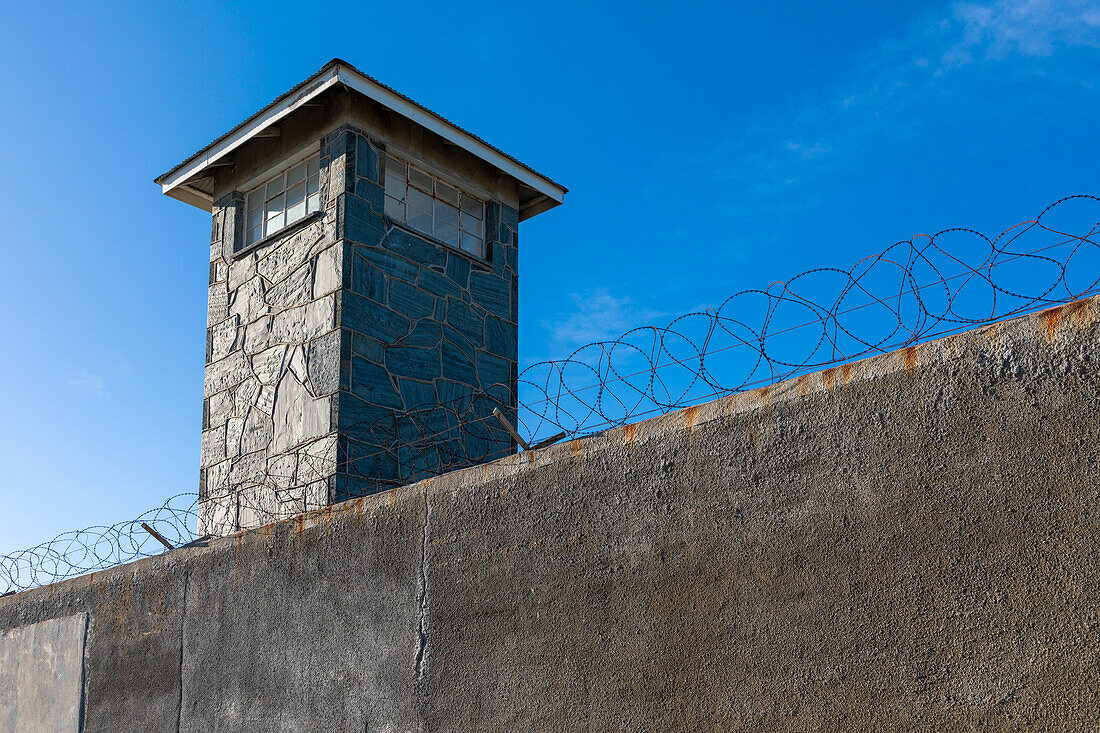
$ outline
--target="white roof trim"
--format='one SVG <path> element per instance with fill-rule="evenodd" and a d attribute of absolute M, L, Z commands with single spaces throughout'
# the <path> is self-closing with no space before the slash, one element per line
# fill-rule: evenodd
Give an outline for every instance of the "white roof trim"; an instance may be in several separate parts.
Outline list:
<path fill-rule="evenodd" d="M 499 152 L 473 136 L 371 79 L 357 70 L 341 63 L 337 63 L 325 69 L 294 94 L 276 102 L 228 136 L 205 149 L 197 156 L 158 179 L 164 194 L 198 206 L 195 192 L 186 186 L 187 182 L 224 156 L 243 145 L 258 134 L 333 86 L 341 83 L 418 124 L 485 161 L 554 202 L 544 200 L 545 209 L 564 202 L 565 188 Z M 209 201 L 199 207 L 209 209 Z M 521 218 L 539 213 L 534 210 Z"/>
<path fill-rule="evenodd" d="M 351 88 L 376 101 L 491 164 L 517 180 L 560 204 L 564 201 L 565 189 L 542 176 L 510 159 L 464 131 L 428 112 L 418 105 L 411 103 L 396 93 L 379 85 L 356 70 L 337 65 L 339 80 Z"/>
<path fill-rule="evenodd" d="M 339 66 L 327 70 L 309 85 L 294 96 L 279 100 L 268 109 L 244 125 L 234 134 L 210 146 L 193 159 L 158 180 L 162 186 L 162 192 L 166 195 L 172 195 L 175 188 L 181 185 L 222 157 L 243 145 L 259 133 L 288 115 L 302 105 L 339 82 L 338 72 Z"/>

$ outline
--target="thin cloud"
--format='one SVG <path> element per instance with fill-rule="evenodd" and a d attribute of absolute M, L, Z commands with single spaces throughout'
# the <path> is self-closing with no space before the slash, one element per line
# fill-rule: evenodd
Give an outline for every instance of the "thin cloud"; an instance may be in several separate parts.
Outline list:
<path fill-rule="evenodd" d="M 578 348 L 589 343 L 613 339 L 632 328 L 647 325 L 663 314 L 650 308 L 637 307 L 629 296 L 615 296 L 606 288 L 602 287 L 592 291 L 571 294 L 574 308 L 570 313 L 561 315 L 551 321 L 543 320 L 542 325 L 550 331 L 552 345 L 558 359 Z"/>
<path fill-rule="evenodd" d="M 104 379 L 98 375 L 86 372 L 80 372 L 69 377 L 66 381 L 66 383 L 70 390 L 82 394 L 97 396 L 102 396 L 104 389 Z"/>
<path fill-rule="evenodd" d="M 1068 0 L 1004 0 L 992 3 L 958 3 L 953 10 L 953 20 L 961 26 L 961 39 L 944 53 L 943 60 L 946 66 L 957 66 L 977 60 L 1002 60 L 1013 54 L 1029 57 L 1050 57 L 1060 48 L 1081 47 L 1100 48 L 1100 4 L 1094 1 Z"/>
<path fill-rule="evenodd" d="M 944 100 L 986 82 L 985 74 L 1034 76 L 1036 60 L 1055 56 L 1060 49 L 1100 47 L 1100 1 L 998 0 L 994 2 L 965 2 L 953 4 L 943 13 L 922 16 L 902 37 L 887 40 L 859 63 L 849 81 L 805 99 L 795 108 L 768 111 L 751 121 L 722 147 L 728 165 L 720 183 L 735 185 L 740 194 L 736 202 L 718 204 L 729 214 L 764 206 L 785 214 L 812 202 L 809 197 L 819 181 L 845 162 L 867 153 L 885 130 L 895 144 L 918 131 L 928 117 L 928 110 L 940 109 Z M 1049 65 L 1041 71 L 1051 80 L 1061 75 L 1086 88 L 1092 88 L 1075 65 Z M 995 72 L 977 63 L 981 61 L 997 63 Z M 1011 64 L 1012 59 L 1031 59 L 1029 64 Z"/>

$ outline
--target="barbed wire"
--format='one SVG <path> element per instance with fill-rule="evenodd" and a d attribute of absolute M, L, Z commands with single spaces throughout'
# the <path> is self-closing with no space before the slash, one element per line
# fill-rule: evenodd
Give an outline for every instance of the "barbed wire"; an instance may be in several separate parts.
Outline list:
<path fill-rule="evenodd" d="M 209 482 L 200 494 L 181 494 L 133 521 L 67 533 L 37 547 L 0 557 L 0 588 L 16 591 L 156 554 L 164 548 L 141 522 L 175 546 L 195 541 L 198 534 L 224 534 L 515 453 L 516 441 L 494 412 L 534 443 L 546 437 L 576 437 L 767 384 L 1090 295 L 1100 290 L 1100 197 L 1081 195 L 1064 198 L 992 239 L 973 229 L 955 228 L 900 241 L 846 269 L 819 267 L 765 288 L 739 291 L 714 308 L 681 315 L 664 325 L 635 328 L 616 338 L 586 344 L 564 359 L 536 362 L 520 372 L 515 385 L 500 384 L 456 398 L 344 427 L 323 449 L 298 455 L 291 466 L 268 462 L 262 470 Z"/>

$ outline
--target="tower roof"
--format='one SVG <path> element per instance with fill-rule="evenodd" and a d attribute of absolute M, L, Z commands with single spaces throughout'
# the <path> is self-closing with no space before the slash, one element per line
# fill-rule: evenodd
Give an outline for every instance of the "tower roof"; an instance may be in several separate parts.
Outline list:
<path fill-rule="evenodd" d="M 277 123 L 307 105 L 329 89 L 340 85 L 376 102 L 441 137 L 449 143 L 463 149 L 516 180 L 526 195 L 521 196 L 520 219 L 525 219 L 563 203 L 567 189 L 475 135 L 388 86 L 365 74 L 341 59 L 333 59 L 317 72 L 155 180 L 164 194 L 207 211 L 212 207 L 211 169 L 224 164 L 230 154 L 254 138 L 268 136 Z"/>

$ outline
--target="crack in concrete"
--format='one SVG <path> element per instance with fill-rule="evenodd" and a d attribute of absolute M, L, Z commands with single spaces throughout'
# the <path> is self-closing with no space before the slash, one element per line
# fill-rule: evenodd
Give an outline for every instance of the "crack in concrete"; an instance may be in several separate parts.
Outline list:
<path fill-rule="evenodd" d="M 419 571 L 417 611 L 418 615 L 418 645 L 414 668 L 418 682 L 424 678 L 427 656 L 427 616 L 428 610 L 427 589 L 427 552 L 429 540 L 430 507 L 426 487 L 424 493 L 424 508 Z"/>

